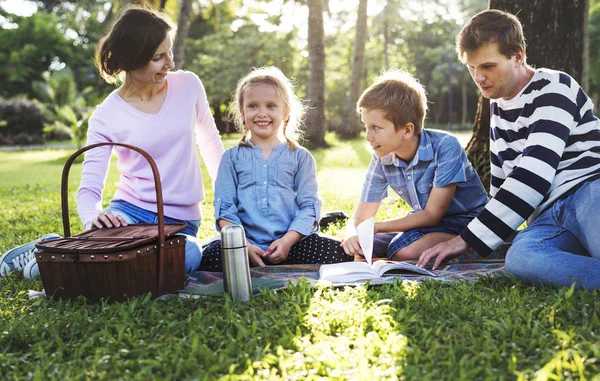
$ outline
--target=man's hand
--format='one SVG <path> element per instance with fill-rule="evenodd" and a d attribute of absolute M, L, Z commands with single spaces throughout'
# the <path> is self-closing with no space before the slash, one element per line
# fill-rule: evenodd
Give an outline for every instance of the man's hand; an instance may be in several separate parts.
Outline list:
<path fill-rule="evenodd" d="M 363 252 L 359 242 L 358 235 L 352 235 L 347 237 L 342 240 L 341 246 L 344 250 L 346 255 L 353 256 L 363 255 Z"/>
<path fill-rule="evenodd" d="M 455 258 L 463 252 L 469 249 L 468 244 L 459 236 L 458 236 L 448 241 L 444 242 L 438 244 L 432 248 L 425 250 L 421 255 L 417 263 L 417 266 L 422 268 L 426 266 L 431 260 L 436 259 L 431 270 L 436 270 L 442 262 Z"/>
<path fill-rule="evenodd" d="M 263 250 L 259 247 L 248 242 L 247 241 L 247 246 L 249 261 L 251 266 L 254 267 L 258 266 L 260 267 L 264 267 L 266 266 L 262 259 L 262 255 L 264 254 Z"/>

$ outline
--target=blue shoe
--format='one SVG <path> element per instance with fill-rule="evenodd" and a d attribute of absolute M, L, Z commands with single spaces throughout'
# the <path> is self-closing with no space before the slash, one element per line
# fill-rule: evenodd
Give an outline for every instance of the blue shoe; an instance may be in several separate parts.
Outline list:
<path fill-rule="evenodd" d="M 32 279 L 39 275 L 39 267 L 37 263 L 35 256 L 33 259 L 28 262 L 25 266 L 23 270 L 23 274 L 26 279 Z"/>
<path fill-rule="evenodd" d="M 35 253 L 39 250 L 34 246 L 38 242 L 57 238 L 61 238 L 61 236 L 54 234 L 49 234 L 28 243 L 12 249 L 3 254 L 0 258 L 0 277 L 8 274 L 9 272 L 17 270 L 23 270 L 30 261 L 35 261 Z"/>

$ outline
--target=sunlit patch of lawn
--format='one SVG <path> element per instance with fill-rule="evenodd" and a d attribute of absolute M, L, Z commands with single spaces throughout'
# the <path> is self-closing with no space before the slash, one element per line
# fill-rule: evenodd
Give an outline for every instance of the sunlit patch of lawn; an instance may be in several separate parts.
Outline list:
<path fill-rule="evenodd" d="M 66 302 L 27 298 L 27 290 L 42 290 L 41 280 L 25 280 L 19 272 L 0 279 L 0 375 L 2 379 L 72 379 L 277 380 L 306 379 L 361 380 L 600 380 L 600 341 L 597 336 L 600 329 L 600 290 L 592 291 L 528 286 L 509 278 L 483 278 L 474 282 L 400 282 L 379 286 L 313 288 L 306 280 L 277 290 L 264 290 L 247 303 L 236 303 L 225 294 L 195 299 L 157 301 L 145 296 L 120 304 L 89 304 L 82 300 Z M 0 152 L 0 210 L 4 211 L 0 224 L 0 253 L 49 232 L 61 232 L 60 201 L 60 174 L 69 150 L 33 152 Z M 363 139 L 340 141 L 328 137 L 331 147 L 315 151 L 324 210 L 342 210 L 349 216 L 359 196 L 362 180 L 370 158 Z M 206 195 L 199 238 L 207 238 L 215 235 L 211 181 L 203 167 Z M 73 231 L 81 230 L 74 203 L 82 166 L 75 164 L 69 185 L 70 215 Z M 407 206 L 392 194 L 382 204 L 378 218 L 391 218 L 408 212 Z M 111 198 L 117 178 L 114 159 L 104 195 L 105 203 Z M 344 224 L 331 224 L 325 232 L 342 238 Z M 237 142 L 237 135 L 224 138 L 228 148 Z"/>

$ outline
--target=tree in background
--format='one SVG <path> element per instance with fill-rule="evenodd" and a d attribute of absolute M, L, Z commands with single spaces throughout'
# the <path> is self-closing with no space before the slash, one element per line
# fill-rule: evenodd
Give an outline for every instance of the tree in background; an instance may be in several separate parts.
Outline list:
<path fill-rule="evenodd" d="M 359 0 L 356 28 L 356 35 L 354 47 L 354 58 L 352 62 L 352 75 L 350 83 L 349 93 L 344 112 L 341 125 L 338 131 L 343 138 L 353 138 L 357 137 L 362 129 L 362 124 L 359 119 L 356 110 L 356 104 L 362 90 L 365 77 L 365 45 L 367 37 L 367 0 Z"/>
<path fill-rule="evenodd" d="M 516 15 L 523 25 L 524 34 L 527 44 L 527 63 L 535 67 L 544 67 L 567 72 L 585 89 L 587 85 L 588 72 L 587 67 L 587 40 L 588 36 L 587 21 L 589 5 L 588 0 L 574 0 L 566 2 L 553 2 L 551 7 L 546 0 L 530 0 L 526 2 L 515 0 L 489 0 L 489 9 L 500 9 Z M 485 186 L 489 191 L 489 130 L 490 126 L 489 113 L 489 100 L 481 97 L 477 115 L 474 125 L 473 136 L 467 146 L 467 155 L 474 164 L 477 171 Z"/>
<path fill-rule="evenodd" d="M 179 12 L 177 27 L 177 31 L 175 39 L 175 43 L 173 49 L 173 54 L 175 63 L 175 67 L 177 70 L 181 69 L 184 65 L 185 50 L 184 49 L 185 43 L 188 35 L 190 23 L 190 14 L 192 10 L 192 0 L 181 0 L 181 4 Z"/>
<path fill-rule="evenodd" d="M 185 48 L 187 58 L 185 68 L 198 74 L 205 87 L 218 129 L 222 133 L 234 132 L 233 125 L 224 119 L 224 112 L 230 101 L 238 80 L 248 73 L 252 67 L 275 65 L 290 77 L 296 77 L 306 62 L 299 54 L 299 50 L 295 46 L 298 32 L 294 29 L 288 33 L 281 33 L 273 31 L 264 31 L 247 16 L 238 16 L 239 8 L 234 2 L 213 3 L 211 7 L 204 7 L 192 20 Z M 280 17 L 275 16 L 267 21 L 276 27 L 281 21 Z M 305 89 L 301 86 L 305 81 L 298 81 L 299 95 Z"/>
<path fill-rule="evenodd" d="M 298 95 L 308 100 L 311 108 L 305 119 L 307 146 L 324 145 L 325 130 L 332 129 L 341 134 L 340 128 L 352 124 L 341 120 L 347 116 L 356 116 L 350 85 L 363 84 L 391 66 L 403 68 L 415 75 L 426 87 L 430 103 L 427 125 L 435 128 L 450 122 L 464 121 L 466 116 L 475 114 L 477 90 L 456 59 L 454 52 L 454 38 L 466 18 L 487 7 L 487 0 L 447 0 L 413 1 L 389 0 L 368 4 L 382 9 L 378 14 L 366 18 L 365 57 L 362 73 L 352 64 L 358 51 L 357 2 L 328 13 L 326 1 L 291 0 L 284 2 L 279 15 L 269 0 L 260 0 L 250 3 L 239 0 L 218 2 L 194 3 L 190 12 L 180 8 L 180 1 L 166 1 L 164 11 L 173 19 L 189 16 L 189 32 L 187 38 L 176 37 L 174 51 L 184 42 L 185 63 L 176 52 L 176 65 L 199 75 L 203 82 L 220 132 L 231 132 L 231 125 L 222 118 L 237 81 L 253 67 L 272 65 L 280 67 L 287 76 L 294 78 Z M 0 84 L 0 97 L 37 96 L 31 85 L 36 81 L 43 81 L 43 73 L 71 69 L 78 93 L 91 86 L 95 89 L 85 95 L 87 105 L 95 106 L 114 88 L 100 79 L 91 57 L 98 40 L 112 24 L 116 12 L 128 3 L 142 0 L 84 0 L 76 1 L 36 0 L 40 10 L 30 17 L 21 17 L 2 13 L 13 28 L 0 29 L 0 72 L 5 78 Z M 600 63 L 600 21 L 599 0 L 590 0 L 590 44 L 597 47 L 591 50 L 590 60 Z M 297 10 L 308 10 L 317 28 L 307 28 L 309 41 L 302 37 L 304 25 L 294 25 L 290 28 L 283 9 L 291 4 Z M 593 65 L 590 74 L 590 94 L 594 100 L 600 99 L 600 65 Z M 548 20 L 557 10 L 541 7 L 533 11 L 528 3 L 514 1 L 529 16 L 551 12 L 543 17 Z M 480 113 L 489 111 L 487 105 L 480 108 L 479 119 L 487 122 L 488 118 Z M 564 24 L 556 29 L 560 37 L 570 25 Z M 162 0 L 143 0 L 155 7 L 159 7 Z M 533 62 L 534 46 L 529 46 L 529 62 Z M 544 40 L 554 45 L 560 38 L 549 37 Z M 481 153 L 485 147 L 474 147 L 472 151 Z M 489 143 L 487 137 L 472 142 Z M 542 37 L 548 34 L 548 27 L 544 25 Z M 558 67 L 553 62 L 539 66 Z M 488 126 L 480 131 L 488 134 Z M 487 155 L 481 162 L 488 163 Z M 549 58 L 560 56 L 552 53 Z M 576 37 L 568 37 L 570 43 Z"/>
<path fill-rule="evenodd" d="M 308 0 L 309 15 L 308 22 L 308 48 L 310 64 L 310 81 L 308 87 L 308 109 L 305 123 L 306 131 L 304 137 L 306 141 L 304 144 L 309 148 L 324 147 L 326 144 L 324 139 L 327 126 L 325 118 L 325 45 L 323 19 L 323 13 L 325 9 L 324 0 Z"/>
<path fill-rule="evenodd" d="M 43 13 L 36 13 L 29 17 L 22 17 L 2 12 L 2 16 L 17 27 L 12 29 L 0 29 L 0 75 L 0 96 L 5 98 L 14 97 L 19 95 L 31 97 L 35 95 L 31 86 L 34 81 L 42 79 L 42 73 L 46 72 L 53 64 L 58 66 L 62 62 L 69 61 L 73 54 L 72 43 L 58 27 L 58 21 L 54 15 Z"/>
<path fill-rule="evenodd" d="M 600 0 L 591 0 L 590 3 L 588 27 L 589 39 L 589 88 L 588 92 L 594 103 L 597 112 L 600 101 Z"/>

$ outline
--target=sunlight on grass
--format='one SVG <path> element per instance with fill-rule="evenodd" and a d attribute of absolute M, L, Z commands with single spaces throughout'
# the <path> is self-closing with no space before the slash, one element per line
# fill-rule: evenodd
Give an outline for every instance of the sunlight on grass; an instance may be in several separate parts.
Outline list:
<path fill-rule="evenodd" d="M 405 293 L 406 295 L 406 299 L 411 300 L 416 298 L 418 294 L 420 288 L 420 284 L 415 281 L 406 280 L 402 281 L 402 289 Z"/>
<path fill-rule="evenodd" d="M 361 156 L 363 157 L 366 155 L 361 152 L 362 156 L 357 155 L 357 149 L 363 149 L 368 153 L 368 145 L 365 141 L 363 144 L 355 144 L 351 145 L 346 143 L 342 143 L 321 152 L 315 153 L 315 157 L 319 157 L 319 161 L 321 162 L 329 168 L 341 167 L 344 168 L 363 167 L 365 163 L 360 160 Z M 370 159 L 370 152 L 369 157 Z"/>
<path fill-rule="evenodd" d="M 574 349 L 566 349 L 560 351 L 541 369 L 536 374 L 534 380 L 538 381 L 555 380 L 563 379 L 564 378 L 571 379 L 575 377 L 581 380 L 586 380 L 585 374 L 586 362 L 591 365 L 596 362 L 596 359 L 587 359 L 580 354 L 578 350 Z M 520 374 L 518 380 L 526 380 L 525 376 Z"/>
<path fill-rule="evenodd" d="M 319 287 L 315 292 L 304 315 L 301 330 L 293 340 L 294 348 L 285 349 L 282 345 L 276 348 L 276 356 L 256 361 L 244 372 L 244 376 L 254 376 L 253 379 L 299 379 L 325 377 L 335 379 L 377 380 L 382 379 L 396 379 L 401 375 L 406 356 L 407 338 L 397 332 L 397 325 L 392 316 L 393 309 L 389 306 L 390 300 L 370 300 L 365 287 L 351 287 L 339 288 Z"/>

